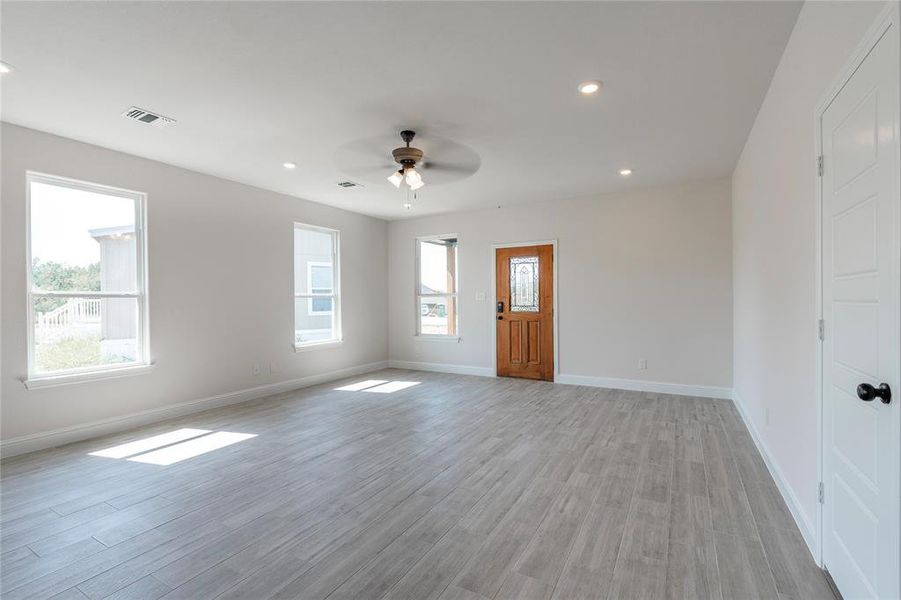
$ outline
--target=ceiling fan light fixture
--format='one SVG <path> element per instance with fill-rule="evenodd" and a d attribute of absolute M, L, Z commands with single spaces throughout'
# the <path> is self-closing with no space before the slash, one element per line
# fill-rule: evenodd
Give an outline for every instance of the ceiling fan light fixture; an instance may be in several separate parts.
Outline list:
<path fill-rule="evenodd" d="M 420 179 L 417 183 L 410 184 L 410 189 L 414 191 L 415 191 L 421 188 L 426 184 Z"/>
<path fill-rule="evenodd" d="M 403 170 L 398 170 L 386 179 L 393 185 L 397 188 L 399 188 L 401 183 L 404 178 Z"/>
<path fill-rule="evenodd" d="M 417 189 L 415 186 L 421 187 L 422 183 L 422 179 L 419 173 L 415 169 L 415 167 L 410 167 L 405 170 L 405 179 L 407 184 L 413 189 Z"/>

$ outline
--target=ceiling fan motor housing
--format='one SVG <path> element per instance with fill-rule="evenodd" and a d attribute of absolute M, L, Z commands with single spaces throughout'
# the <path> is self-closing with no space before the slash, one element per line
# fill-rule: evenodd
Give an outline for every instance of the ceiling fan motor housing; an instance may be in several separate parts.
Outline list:
<path fill-rule="evenodd" d="M 408 146 L 394 149 L 392 152 L 395 162 L 405 167 L 415 166 L 418 163 L 422 161 L 423 153 L 420 149 Z"/>

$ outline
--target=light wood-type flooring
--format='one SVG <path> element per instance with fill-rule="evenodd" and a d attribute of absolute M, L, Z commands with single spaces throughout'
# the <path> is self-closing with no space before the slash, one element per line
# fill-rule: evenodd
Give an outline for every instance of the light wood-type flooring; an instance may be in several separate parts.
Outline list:
<path fill-rule="evenodd" d="M 737 412 L 730 401 L 601 389 L 521 380 L 386 370 L 5 461 L 2 465 L 2 591 L 3 599 L 243 599 L 286 598 L 460 600 L 555 598 L 803 599 L 833 597 Z M 256 435 L 165 466 L 139 460 L 171 460 L 198 446 L 204 435 L 153 454 L 125 449 L 122 457 L 93 456 L 89 453 L 186 428 Z M 334 389 L 366 380 L 419 382 L 405 388 Z"/>

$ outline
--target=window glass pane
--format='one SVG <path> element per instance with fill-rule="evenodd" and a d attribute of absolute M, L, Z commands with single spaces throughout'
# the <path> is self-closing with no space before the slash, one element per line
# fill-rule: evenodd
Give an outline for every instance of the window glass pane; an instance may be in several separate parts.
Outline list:
<path fill-rule="evenodd" d="M 310 264 L 310 276 L 311 288 L 313 293 L 331 293 L 332 287 L 333 270 L 331 265 L 318 265 Z"/>
<path fill-rule="evenodd" d="M 134 292 L 137 288 L 137 267 L 135 219 L 135 200 L 39 182 L 32 182 L 30 187 L 31 207 L 31 239 L 32 275 L 35 291 L 91 291 Z"/>
<path fill-rule="evenodd" d="M 308 301 L 311 314 L 326 313 L 330 313 L 332 310 L 332 298 L 310 298 Z"/>
<path fill-rule="evenodd" d="M 510 257 L 510 311 L 515 312 L 538 312 L 539 282 L 538 257 Z"/>
<path fill-rule="evenodd" d="M 420 297 L 420 333 L 426 335 L 456 335 L 456 297 L 450 296 L 448 297 Z"/>
<path fill-rule="evenodd" d="M 139 360 L 138 326 L 138 301 L 133 298 L 107 298 L 101 299 L 79 298 L 34 298 L 35 325 L 34 334 L 35 371 L 40 373 L 135 362 Z"/>
<path fill-rule="evenodd" d="M 441 293 L 456 293 L 456 240 L 421 240 L 420 245 L 420 293 L 424 294 Z"/>
<path fill-rule="evenodd" d="M 295 298 L 295 343 L 304 343 L 325 341 L 335 339 L 332 305 L 333 300 L 329 298 L 319 299 Z M 328 309 L 326 314 L 317 314 L 310 307 L 316 307 Z"/>
<path fill-rule="evenodd" d="M 297 227 L 294 232 L 294 258 L 295 280 L 295 293 L 304 294 L 313 292 L 310 285 L 311 279 L 314 287 L 321 283 L 327 283 L 329 293 L 332 287 L 333 255 L 333 233 L 305 229 Z"/>

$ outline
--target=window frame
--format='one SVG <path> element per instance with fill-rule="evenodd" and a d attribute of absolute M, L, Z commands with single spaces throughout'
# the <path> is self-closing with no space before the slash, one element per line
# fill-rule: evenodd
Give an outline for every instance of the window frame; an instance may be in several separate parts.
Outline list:
<path fill-rule="evenodd" d="M 309 293 L 298 293 L 296 287 L 296 258 L 297 254 L 292 235 L 292 273 L 295 283 L 292 311 L 293 331 L 292 337 L 294 344 L 295 351 L 300 351 L 338 345 L 343 342 L 343 337 L 341 313 L 340 272 L 340 230 L 295 221 L 293 225 L 292 234 L 299 230 L 329 234 L 332 238 L 332 294 L 312 294 L 311 265 L 316 264 L 323 266 L 329 264 L 318 261 L 307 262 L 307 277 Z M 296 302 L 299 297 L 308 299 L 307 307 L 308 316 L 331 316 L 333 336 L 329 339 L 306 342 L 297 342 Z M 327 313 L 319 312 L 311 312 L 313 298 L 332 298 L 332 310 Z"/>
<path fill-rule="evenodd" d="M 460 305 L 459 301 L 460 281 L 459 257 L 460 237 L 457 233 L 442 234 L 416 237 L 415 241 L 414 280 L 414 337 L 419 340 L 424 341 L 458 342 L 460 338 Z M 456 259 L 454 267 L 454 292 L 426 294 L 421 294 L 421 251 L 422 243 L 438 240 L 445 241 L 450 238 L 455 239 Z M 422 333 L 422 321 L 421 306 L 423 298 L 447 298 L 450 305 L 450 299 L 453 297 L 455 309 L 454 332 L 445 334 Z"/>
<path fill-rule="evenodd" d="M 37 388 L 70 382 L 85 381 L 142 373 L 151 367 L 148 284 L 147 223 L 147 193 L 33 171 L 26 171 L 26 200 L 25 231 L 27 338 L 27 377 L 24 381 L 27 388 Z M 32 183 L 38 183 L 128 199 L 134 201 L 136 281 L 135 292 L 34 292 L 31 231 Z M 84 298 L 89 299 L 122 298 L 135 299 L 137 306 L 136 349 L 138 358 L 134 362 L 92 366 L 53 371 L 37 372 L 35 360 L 35 319 L 34 302 L 36 298 Z"/>

